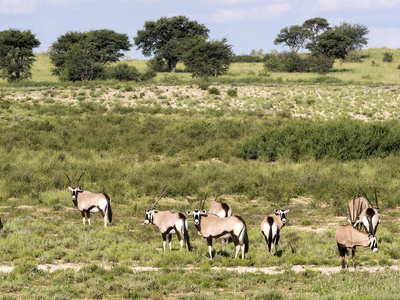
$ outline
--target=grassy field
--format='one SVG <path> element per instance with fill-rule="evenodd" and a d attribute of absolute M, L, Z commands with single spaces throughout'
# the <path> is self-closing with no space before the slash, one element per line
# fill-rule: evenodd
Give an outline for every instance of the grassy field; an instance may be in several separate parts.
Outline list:
<path fill-rule="evenodd" d="M 46 55 L 38 55 L 31 81 L 13 85 L 0 81 L 0 217 L 4 227 L 0 232 L 0 299 L 120 299 L 133 298 L 180 299 L 396 299 L 399 292 L 400 229 L 398 208 L 400 204 L 400 149 L 399 94 L 400 72 L 397 68 L 400 58 L 398 50 L 372 49 L 363 51 L 364 62 L 360 63 L 337 62 L 333 73 L 323 77 L 311 74 L 263 74 L 262 64 L 233 64 L 228 75 L 210 80 L 207 85 L 214 89 L 205 89 L 203 80 L 193 79 L 179 66 L 176 74 L 160 74 L 150 82 L 140 84 L 129 82 L 106 82 L 64 83 L 51 76 L 51 65 Z M 162 236 L 154 226 L 143 226 L 145 215 L 143 210 L 149 207 L 154 196 L 167 186 L 169 191 L 159 203 L 158 209 L 185 212 L 190 208 L 183 195 L 190 195 L 195 202 L 204 194 L 208 195 L 206 209 L 215 196 L 231 205 L 235 214 L 243 217 L 248 227 L 250 247 L 246 260 L 233 260 L 234 246 L 214 242 L 214 260 L 208 259 L 206 242 L 199 237 L 189 217 L 192 251 L 180 250 L 175 236 L 172 242 L 173 252 L 162 253 Z M 340 271 L 338 250 L 334 238 L 336 226 L 347 223 L 346 201 L 357 195 L 360 184 L 371 199 L 377 187 L 382 222 L 377 231 L 379 253 L 373 253 L 369 249 L 357 248 L 357 271 Z M 108 228 L 103 228 L 101 216 L 92 213 L 92 226 L 83 227 L 80 214 L 73 205 L 64 172 L 74 181 L 85 171 L 81 183 L 84 188 L 96 192 L 106 192 L 112 197 L 113 221 Z M 291 188 L 287 225 L 282 230 L 278 255 L 269 255 L 259 224 L 275 207 L 274 190 L 283 201 Z M 394 63 L 384 63 L 381 58 L 386 50 L 394 53 Z M 128 61 L 144 71 L 146 61 Z"/>

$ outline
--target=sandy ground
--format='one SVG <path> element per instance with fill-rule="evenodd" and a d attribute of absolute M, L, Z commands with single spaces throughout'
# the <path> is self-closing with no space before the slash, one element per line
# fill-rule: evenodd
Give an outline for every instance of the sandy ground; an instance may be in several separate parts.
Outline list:
<path fill-rule="evenodd" d="M 279 274 L 291 270 L 297 273 L 309 270 L 318 271 L 324 274 L 328 275 L 340 272 L 341 268 L 340 266 L 334 267 L 321 267 L 310 265 L 306 266 L 302 265 L 297 265 L 290 268 L 272 267 L 214 267 L 210 269 L 217 271 L 221 270 L 242 273 L 262 273 L 272 275 Z M 69 263 L 65 264 L 52 264 L 38 265 L 38 269 L 44 271 L 53 272 L 58 270 L 71 269 L 78 271 L 86 265 L 82 264 L 72 264 Z M 348 269 L 351 273 L 353 271 L 375 273 L 390 270 L 399 271 L 399 265 L 394 265 L 390 267 L 358 267 L 355 271 L 352 267 Z M 153 272 L 160 271 L 161 268 L 137 266 L 129 267 L 136 273 L 144 272 Z M 7 273 L 11 272 L 14 267 L 12 266 L 0 266 L 0 272 Z M 194 270 L 200 268 L 188 267 L 186 268 L 174 268 L 174 270 Z M 113 267 L 109 265 L 101 265 L 104 269 L 109 270 Z"/>

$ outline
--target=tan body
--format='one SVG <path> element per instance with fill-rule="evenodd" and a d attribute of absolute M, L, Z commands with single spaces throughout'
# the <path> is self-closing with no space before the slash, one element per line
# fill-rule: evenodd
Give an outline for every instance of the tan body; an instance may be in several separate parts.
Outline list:
<path fill-rule="evenodd" d="M 365 198 L 361 197 L 355 197 L 350 201 L 349 206 L 350 220 L 351 224 L 355 224 L 358 220 L 358 218 L 363 211 L 367 208 L 369 207 L 368 201 Z"/>
<path fill-rule="evenodd" d="M 346 254 L 349 255 L 348 248 L 352 249 L 353 266 L 356 268 L 355 259 L 355 254 L 356 246 L 370 247 L 373 252 L 378 252 L 376 241 L 376 237 L 358 230 L 351 225 L 346 225 L 344 226 L 339 226 L 336 231 L 335 237 L 338 247 L 341 260 L 342 268 L 345 268 L 345 264 L 344 260 Z M 347 267 L 349 266 L 349 261 L 350 257 L 348 256 Z"/>
<path fill-rule="evenodd" d="M 172 234 L 176 234 L 180 243 L 180 247 L 183 248 L 183 244 L 182 233 L 184 236 L 187 250 L 190 250 L 190 246 L 188 232 L 188 226 L 186 217 L 181 213 L 173 213 L 169 211 L 158 211 L 154 209 L 150 209 L 146 211 L 145 225 L 151 223 L 157 227 L 160 231 L 162 235 L 163 239 L 163 251 L 165 252 L 166 241 L 167 237 L 170 250 L 171 252 L 171 244 Z"/>
<path fill-rule="evenodd" d="M 232 210 L 230 206 L 228 204 L 216 201 L 215 199 L 212 203 L 208 212 L 216 215 L 222 218 L 228 217 L 232 216 Z M 224 238 L 222 240 L 222 244 L 223 243 L 227 244 L 229 240 Z"/>
<path fill-rule="evenodd" d="M 265 238 L 265 240 L 268 246 L 268 250 L 272 255 L 273 247 L 271 246 L 275 245 L 275 253 L 277 253 L 278 244 L 280 236 L 280 232 L 282 228 L 283 228 L 285 224 L 283 223 L 279 214 L 278 215 L 274 213 L 267 216 L 261 223 L 261 231 Z"/>
<path fill-rule="evenodd" d="M 78 189 L 75 189 L 76 193 L 76 199 L 73 195 L 73 203 L 78 209 L 81 213 L 83 218 L 83 225 L 85 225 L 85 215 L 87 216 L 89 225 L 90 225 L 90 213 L 96 213 L 100 212 L 104 219 L 104 227 L 108 226 L 107 225 L 107 218 L 110 223 L 112 220 L 111 199 L 107 194 L 103 193 L 98 193 L 96 194 L 91 192 Z M 69 188 L 71 191 L 72 193 L 72 188 Z"/>
<path fill-rule="evenodd" d="M 212 259 L 212 238 L 229 238 L 231 237 L 235 245 L 236 250 L 234 259 L 236 259 L 240 250 L 241 250 L 242 259 L 244 259 L 244 255 L 248 250 L 248 240 L 246 224 L 242 218 L 237 216 L 232 216 L 224 218 L 221 218 L 214 214 L 208 213 L 207 215 L 205 211 L 193 211 L 194 221 L 195 219 L 195 225 L 200 235 L 207 240 L 208 247 L 210 259 Z M 188 213 L 191 214 L 190 210 Z"/>

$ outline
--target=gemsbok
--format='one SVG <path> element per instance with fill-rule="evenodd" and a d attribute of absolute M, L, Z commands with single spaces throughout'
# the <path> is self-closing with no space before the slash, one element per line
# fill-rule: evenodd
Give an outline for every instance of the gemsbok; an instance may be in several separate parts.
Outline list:
<path fill-rule="evenodd" d="M 171 250 L 171 244 L 172 234 L 176 234 L 178 239 L 180 243 L 180 247 L 183 248 L 183 240 L 181 234 L 182 232 L 183 234 L 186 245 L 187 250 L 191 250 L 188 231 L 188 224 L 187 219 L 184 214 L 180 213 L 173 213 L 169 211 L 158 211 L 156 207 L 158 202 L 167 189 L 165 189 L 155 203 L 149 207 L 149 209 L 145 210 L 146 215 L 144 225 L 152 224 L 156 226 L 160 231 L 162 235 L 163 241 L 163 249 L 164 253 L 165 251 L 167 236 L 170 252 Z"/>
<path fill-rule="evenodd" d="M 286 205 L 284 210 L 281 209 L 276 193 L 275 196 L 276 201 L 275 204 L 279 206 L 279 210 L 275 209 L 273 214 L 268 215 L 261 223 L 261 230 L 266 242 L 268 246 L 268 250 L 272 255 L 273 249 L 273 245 L 275 245 L 275 254 L 277 254 L 278 244 L 280 237 L 280 232 L 285 225 L 287 221 L 287 214 L 289 211 L 287 207 L 290 196 L 290 191 L 289 191 L 287 200 Z"/>
<path fill-rule="evenodd" d="M 236 250 L 234 258 L 236 259 L 241 249 L 241 258 L 244 259 L 244 255 L 248 252 L 249 244 L 246 223 L 240 216 L 233 216 L 222 218 L 212 213 L 208 213 L 204 209 L 204 202 L 200 201 L 200 208 L 197 210 L 193 209 L 192 205 L 188 198 L 187 198 L 192 210 L 187 212 L 189 215 L 193 215 L 195 226 L 199 233 L 207 242 L 210 260 L 212 257 L 212 238 L 223 238 L 227 239 L 231 237 L 235 246 Z"/>
<path fill-rule="evenodd" d="M 69 184 L 68 188 L 71 192 L 72 198 L 73 203 L 78 209 L 81 213 L 83 220 L 83 225 L 85 225 L 85 216 L 87 216 L 89 226 L 90 224 L 90 213 L 95 213 L 100 212 L 104 219 L 104 227 L 108 226 L 107 225 L 107 220 L 112 223 L 112 218 L 111 199 L 107 194 L 103 193 L 98 193 L 96 194 L 89 191 L 85 191 L 78 187 L 80 179 L 85 173 L 81 174 L 75 186 L 72 186 L 71 181 L 68 175 L 64 173 L 69 180 Z"/>
<path fill-rule="evenodd" d="M 353 265 L 354 269 L 356 268 L 355 257 L 356 246 L 369 247 L 374 253 L 378 252 L 377 243 L 376 237 L 371 234 L 365 233 L 358 230 L 351 225 L 338 226 L 336 231 L 335 238 L 337 243 L 343 270 L 345 267 L 345 255 L 348 254 L 347 269 L 349 266 L 349 262 L 350 258 L 348 249 L 351 248 L 352 250 Z"/>
<path fill-rule="evenodd" d="M 228 217 L 232 216 L 232 208 L 227 204 L 222 202 L 218 202 L 217 200 L 218 196 L 217 196 L 212 203 L 208 211 L 208 213 L 211 213 L 216 215 L 222 218 Z M 221 239 L 221 241 L 223 244 L 227 244 L 229 240 L 230 239 Z"/>
<path fill-rule="evenodd" d="M 375 194 L 376 208 L 373 208 L 368 198 L 360 186 L 360 190 L 364 193 L 365 198 L 361 197 L 356 197 L 348 204 L 350 217 L 349 222 L 353 226 L 358 229 L 364 227 L 367 233 L 372 234 L 374 237 L 378 226 L 381 222 L 377 196 L 376 189 L 374 190 Z"/>

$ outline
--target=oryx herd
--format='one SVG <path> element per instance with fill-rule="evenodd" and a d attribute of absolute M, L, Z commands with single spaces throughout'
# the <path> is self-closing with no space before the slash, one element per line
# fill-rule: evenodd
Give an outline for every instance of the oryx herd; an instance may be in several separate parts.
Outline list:
<path fill-rule="evenodd" d="M 249 248 L 248 230 L 244 218 L 232 214 L 232 209 L 228 204 L 217 201 L 216 196 L 207 213 L 204 208 L 206 201 L 206 197 L 202 197 L 198 209 L 194 208 L 190 199 L 186 196 L 187 201 L 191 209 L 187 211 L 187 215 L 192 215 L 195 228 L 200 236 L 207 241 L 209 258 L 212 259 L 212 241 L 216 238 L 230 240 L 235 244 L 235 260 L 239 255 L 243 260 Z M 364 197 L 354 197 L 347 205 L 349 214 L 348 225 L 338 225 L 335 236 L 340 256 L 342 268 L 345 268 L 345 255 L 348 254 L 347 267 L 349 267 L 349 249 L 352 249 L 353 266 L 356 267 L 355 260 L 355 251 L 357 246 L 370 247 L 373 252 L 378 252 L 376 233 L 377 228 L 380 223 L 378 200 L 375 189 L 375 196 L 376 208 L 372 206 L 367 196 L 360 187 Z M 191 250 L 189 235 L 188 220 L 184 214 L 158 210 L 157 205 L 167 189 L 164 189 L 156 201 L 154 196 L 149 208 L 145 210 L 145 218 L 144 225 L 153 224 L 160 230 L 163 240 L 163 251 L 165 252 L 167 237 L 170 251 L 172 234 L 176 234 L 182 249 L 185 242 L 187 251 Z M 71 181 L 68 175 L 64 173 L 68 180 L 68 188 L 71 193 L 72 201 L 81 213 L 84 226 L 87 220 L 90 226 L 90 213 L 100 213 L 104 220 L 104 228 L 108 222 L 112 222 L 111 198 L 105 193 L 94 193 L 86 191 L 79 187 L 79 183 L 84 173 L 81 174 L 75 185 Z M 276 256 L 278 250 L 278 244 L 280 237 L 280 233 L 287 221 L 288 207 L 290 196 L 290 189 L 288 195 L 284 209 L 280 206 L 278 198 L 274 192 L 276 209 L 261 221 L 261 232 L 265 239 L 268 250 L 272 255 L 274 247 Z M 3 227 L 0 218 L 0 229 Z"/>

